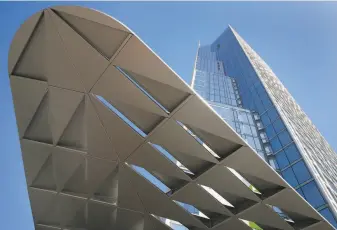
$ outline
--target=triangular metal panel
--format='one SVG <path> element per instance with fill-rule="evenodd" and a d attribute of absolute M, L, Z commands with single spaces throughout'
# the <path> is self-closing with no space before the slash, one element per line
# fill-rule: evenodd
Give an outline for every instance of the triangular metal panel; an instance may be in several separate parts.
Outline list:
<path fill-rule="evenodd" d="M 46 38 L 45 40 L 46 34 L 46 26 L 45 19 L 44 15 L 42 15 L 27 44 L 26 45 L 24 50 L 16 64 L 14 70 L 12 71 L 13 75 L 21 76 L 29 78 L 38 80 L 47 81 L 47 78 L 45 74 L 46 52 Z"/>
<path fill-rule="evenodd" d="M 12 75 L 10 78 L 11 88 L 13 97 L 15 112 L 17 120 L 17 123 L 19 131 L 19 136 L 22 137 L 33 117 L 41 102 L 47 91 L 48 86 L 46 82 L 29 79 Z"/>
<path fill-rule="evenodd" d="M 118 178 L 118 166 L 116 166 L 116 167 L 100 184 L 93 194 L 92 199 L 94 200 L 112 204 L 116 205 L 119 193 L 118 191 L 120 186 L 121 186 L 119 181 Z"/>
<path fill-rule="evenodd" d="M 261 158 L 258 154 L 254 152 L 251 148 L 247 147 L 242 147 L 236 151 L 222 161 L 221 164 L 228 167 L 232 168 L 240 172 L 244 173 L 248 175 L 254 176 L 263 180 L 270 182 L 271 184 L 275 184 L 279 185 L 283 187 L 290 187 L 278 174 L 274 173 L 269 173 L 273 169 L 265 162 Z"/>
<path fill-rule="evenodd" d="M 101 53 L 106 57 L 110 59 L 114 55 L 117 50 L 122 44 L 127 37 L 129 33 L 120 30 L 114 29 L 108 26 L 101 24 L 85 19 L 67 13 L 61 12 L 56 13 L 64 20 L 79 34 L 89 43 L 94 47 Z"/>
<path fill-rule="evenodd" d="M 185 130 L 174 120 L 170 119 L 166 123 L 156 130 L 156 132 L 149 138 L 152 143 L 158 144 L 162 146 L 170 152 L 179 152 L 211 162 L 216 163 L 217 161 L 211 154 L 208 150 L 195 140 L 196 139 Z"/>
<path fill-rule="evenodd" d="M 150 171 L 154 171 L 157 172 L 162 173 L 165 175 L 178 178 L 183 180 L 190 181 L 191 179 L 176 165 L 163 155 L 157 150 L 153 148 L 149 143 L 143 145 L 134 152 L 127 160 L 128 163 L 142 167 Z"/>
<path fill-rule="evenodd" d="M 150 94 L 161 104 L 168 110 L 171 112 L 187 98 L 190 94 L 186 92 L 182 91 L 171 86 L 149 78 L 132 72 L 131 71 L 123 70 L 125 72 L 142 87 Z"/>
<path fill-rule="evenodd" d="M 257 204 L 252 207 L 248 209 L 237 215 L 238 217 L 239 218 L 255 222 L 258 224 L 266 225 L 267 226 L 276 229 L 293 230 L 291 229 L 295 229 L 290 225 L 281 217 L 269 207 L 263 204 Z"/>
<path fill-rule="evenodd" d="M 51 127 L 51 131 L 53 136 L 53 144 L 57 144 L 60 137 L 70 121 L 79 104 L 83 98 L 83 94 L 78 92 L 73 91 L 54 87 L 49 87 L 49 123 Z"/>
<path fill-rule="evenodd" d="M 46 210 L 48 210 L 57 196 L 55 195 L 58 193 L 54 192 L 40 189 L 32 188 L 28 188 L 28 192 L 31 203 L 31 207 L 33 215 L 34 221 L 35 223 L 39 223 L 45 214 Z"/>
<path fill-rule="evenodd" d="M 235 217 L 231 217 L 231 218 L 226 220 L 222 223 L 219 224 L 215 227 L 211 229 L 213 230 L 251 230 L 253 229 L 249 227 L 241 221 L 239 220 Z"/>
<path fill-rule="evenodd" d="M 77 91 L 84 92 L 84 86 L 77 70 L 76 70 L 72 60 L 66 48 L 62 39 L 59 34 L 56 26 L 48 13 L 45 13 L 46 32 L 45 39 L 45 46 L 46 58 L 44 68 L 45 66 L 45 75 L 48 80 L 48 84 L 54 86 L 62 88 L 69 89 Z"/>
<path fill-rule="evenodd" d="M 32 119 L 23 136 L 24 138 L 41 142 L 51 144 L 53 143 L 51 130 L 48 118 L 49 118 L 49 94 L 47 93 L 42 100 L 37 110 Z"/>
<path fill-rule="evenodd" d="M 80 153 L 74 150 L 60 147 L 55 147 L 53 150 L 52 154 L 54 170 L 55 170 L 55 175 L 57 179 L 58 191 L 62 190 L 66 182 L 70 179 L 73 174 L 81 164 L 83 164 L 84 160 L 85 160 L 84 156 Z"/>
<path fill-rule="evenodd" d="M 59 194 L 50 207 L 41 221 L 42 224 L 52 225 L 61 227 L 69 225 L 75 216 L 77 211 L 84 209 L 86 200 L 82 198 L 67 195 L 63 194 Z"/>
<path fill-rule="evenodd" d="M 57 183 L 56 179 L 55 174 L 53 163 L 53 159 L 51 155 L 49 155 L 47 159 L 44 163 L 42 167 L 39 171 L 39 172 L 32 182 L 31 185 L 31 187 L 48 190 L 51 190 L 56 191 L 57 189 Z"/>
<path fill-rule="evenodd" d="M 132 36 L 127 43 L 112 63 L 115 65 L 127 70 L 128 70 L 158 81 L 171 86 L 185 92 L 192 94 L 192 90 L 180 79 L 177 76 L 169 66 L 168 66 L 139 39 L 135 36 Z M 137 50 L 136 54 L 133 52 Z"/>
<path fill-rule="evenodd" d="M 85 96 L 86 104 L 86 125 L 87 138 L 86 136 L 87 142 L 87 151 L 90 155 L 101 158 L 112 160 L 117 160 L 118 156 L 110 139 L 105 128 L 101 122 L 91 101 L 89 96 Z"/>
<path fill-rule="evenodd" d="M 148 134 L 165 118 L 162 116 L 160 116 L 156 114 L 148 112 L 144 110 L 126 104 L 120 103 L 118 101 L 113 104 L 123 115 L 124 115 L 140 129 L 146 134 Z"/>
<path fill-rule="evenodd" d="M 51 153 L 53 148 L 51 145 L 46 144 L 38 142 L 27 140 L 21 140 L 21 147 L 23 160 L 25 163 L 24 165 L 27 184 L 29 186 L 30 186 L 47 160 Z"/>
<path fill-rule="evenodd" d="M 137 212 L 136 212 L 129 210 L 117 208 L 117 219 L 115 229 L 119 229 L 138 230 L 143 230 L 144 228 L 144 214 Z"/>
<path fill-rule="evenodd" d="M 206 210 L 210 212 L 217 213 L 228 216 L 232 215 L 230 211 L 222 204 L 218 201 L 211 195 L 199 185 L 193 182 L 194 183 L 190 183 L 179 190 L 172 195 L 171 198 L 178 201 L 192 205 L 202 210 Z"/>
<path fill-rule="evenodd" d="M 98 189 L 99 185 L 116 169 L 117 163 L 115 162 L 108 161 L 90 157 L 87 157 L 87 165 L 86 184 L 86 188 L 87 192 L 91 194 L 95 192 L 94 191 Z"/>
<path fill-rule="evenodd" d="M 299 196 L 298 194 L 294 192 L 292 188 L 288 188 L 290 189 L 285 189 L 270 197 L 264 200 L 264 204 L 265 203 L 276 206 L 280 208 L 286 212 L 291 212 L 298 213 L 317 220 L 321 220 L 322 219 L 318 214 L 302 197 L 297 197 Z"/>
<path fill-rule="evenodd" d="M 82 81 L 87 92 L 91 89 L 96 82 L 109 64 L 108 60 L 107 60 L 100 54 L 78 34 L 70 27 L 60 18 L 56 14 L 49 10 L 48 12 L 56 26 L 71 59 L 74 64 L 76 69 L 79 73 Z"/>
<path fill-rule="evenodd" d="M 188 126 L 194 134 L 208 145 L 219 157 L 224 158 L 231 154 L 239 148 L 241 147 L 241 145 L 223 138 L 212 134 L 206 131 L 196 128 L 192 126 Z"/>
<path fill-rule="evenodd" d="M 155 218 L 151 215 L 147 215 L 145 216 L 144 225 L 144 230 L 172 230 L 172 229 L 157 219 Z"/>
<path fill-rule="evenodd" d="M 32 16 L 26 20 L 24 24 L 22 24 L 20 30 L 17 30 L 17 31 L 12 41 L 8 58 L 8 71 L 10 76 L 12 72 L 12 71 L 20 57 L 31 36 L 39 21 L 43 12 L 41 11 Z"/>
<path fill-rule="evenodd" d="M 218 136 L 238 144 L 242 145 L 246 145 L 245 143 L 227 123 L 219 116 L 214 112 L 210 108 L 210 106 L 206 104 L 207 103 L 197 96 L 194 96 L 190 99 L 189 99 L 181 109 L 175 113 L 173 117 L 177 120 L 180 121 L 186 125 L 203 130 L 216 136 Z"/>
<path fill-rule="evenodd" d="M 112 65 L 110 65 L 99 80 L 95 85 L 91 91 L 91 93 L 102 96 L 113 104 L 123 103 L 128 105 L 133 106 L 139 109 L 162 116 L 167 116 L 164 110 L 163 110 L 155 103 L 124 75 Z M 132 95 L 132 97 L 129 96 Z"/>
<path fill-rule="evenodd" d="M 217 165 L 206 172 L 196 179 L 197 183 L 205 185 L 214 189 L 221 195 L 223 193 L 229 193 L 252 200 L 257 202 L 261 201 L 259 197 L 250 189 L 238 178 L 225 167 L 221 165 Z"/>
<path fill-rule="evenodd" d="M 120 23 L 120 22 L 108 15 L 95 10 L 89 9 L 83 7 L 71 6 L 56 6 L 51 8 L 59 12 L 62 12 L 66 13 L 82 18 L 95 22 L 111 27 L 111 28 L 121 30 L 126 32 L 130 32 L 130 30 Z"/>
<path fill-rule="evenodd" d="M 137 133 L 127 124 L 111 111 L 101 102 L 93 96 L 90 96 L 91 99 L 99 117 L 103 124 L 118 155 L 120 160 L 124 160 L 143 142 L 143 138 Z M 115 131 L 118 130 L 118 132 Z"/>
<path fill-rule="evenodd" d="M 116 223 L 117 213 L 116 207 L 112 205 L 104 204 L 94 201 L 89 201 L 88 204 L 88 210 L 86 215 L 87 217 L 87 222 L 86 229 L 91 230 L 101 230 L 114 229 Z"/>
<path fill-rule="evenodd" d="M 85 123 L 86 122 L 85 113 L 85 109 L 86 105 L 84 97 L 83 99 L 79 104 L 74 113 L 63 132 L 63 133 L 59 139 L 57 145 L 68 148 L 77 149 L 77 150 L 86 151 L 87 149 L 87 138 L 86 140 L 87 135 Z"/>
<path fill-rule="evenodd" d="M 202 228 L 205 227 L 200 221 L 188 213 L 181 207 L 176 204 L 171 200 L 170 200 L 168 196 L 162 192 L 140 175 L 129 167 L 125 167 L 125 170 L 127 178 L 132 181 L 134 188 L 137 192 L 147 212 L 156 215 L 178 221 L 186 226 L 190 226 Z"/>
<path fill-rule="evenodd" d="M 120 165 L 119 167 L 118 180 L 118 206 L 124 208 L 132 210 L 141 212 L 145 212 L 145 210 L 136 189 L 133 186 L 132 182 L 128 176 L 128 172 L 125 165 Z"/>

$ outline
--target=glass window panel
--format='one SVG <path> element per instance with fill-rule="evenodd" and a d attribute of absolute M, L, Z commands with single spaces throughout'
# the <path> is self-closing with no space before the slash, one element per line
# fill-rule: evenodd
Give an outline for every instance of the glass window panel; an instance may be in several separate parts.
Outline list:
<path fill-rule="evenodd" d="M 246 136 L 246 140 L 249 145 L 253 148 L 256 149 L 254 141 L 254 138 L 250 136 Z"/>
<path fill-rule="evenodd" d="M 312 206 L 316 208 L 324 204 L 325 202 L 321 194 L 318 189 L 316 184 L 315 181 L 313 181 L 301 187 L 304 195 L 306 199 Z"/>
<path fill-rule="evenodd" d="M 295 174 L 300 184 L 306 181 L 311 178 L 311 175 L 308 170 L 305 164 L 302 159 L 302 161 L 300 161 L 294 165 L 292 167 Z"/>
<path fill-rule="evenodd" d="M 239 121 L 243 122 L 248 123 L 247 113 L 243 112 L 238 112 L 238 115 Z"/>
<path fill-rule="evenodd" d="M 257 151 L 258 150 L 262 150 L 262 147 L 260 142 L 258 138 L 254 138 Z"/>
<path fill-rule="evenodd" d="M 278 138 L 276 137 L 274 138 L 270 141 L 270 143 L 272 148 L 274 153 L 275 153 L 282 148 L 282 146 Z"/>
<path fill-rule="evenodd" d="M 301 156 L 295 145 L 296 144 L 291 144 L 290 146 L 285 149 L 285 152 L 290 162 L 290 163 L 295 161 L 299 159 L 300 157 L 301 159 Z"/>
<path fill-rule="evenodd" d="M 257 110 L 260 114 L 265 111 L 265 109 L 261 101 L 260 100 L 256 100 L 255 103 L 256 108 Z"/>
<path fill-rule="evenodd" d="M 262 123 L 263 123 L 265 127 L 269 125 L 270 124 L 270 120 L 267 114 L 268 113 L 264 113 L 261 117 Z"/>
<path fill-rule="evenodd" d="M 258 128 L 258 129 L 262 129 L 263 127 L 262 123 L 261 122 L 257 122 L 256 124 Z"/>
<path fill-rule="evenodd" d="M 323 215 L 337 230 L 337 224 L 336 220 L 331 212 L 329 208 L 324 208 L 326 209 L 321 209 L 323 210 L 319 211 L 321 215 Z"/>
<path fill-rule="evenodd" d="M 274 131 L 273 125 L 268 125 L 270 126 L 266 127 L 265 131 L 269 139 L 272 139 L 276 134 L 275 129 Z"/>
<path fill-rule="evenodd" d="M 241 124 L 241 130 L 243 134 L 245 134 L 252 135 L 252 133 L 249 125 L 245 124 Z"/>
<path fill-rule="evenodd" d="M 289 162 L 284 152 L 285 151 L 280 151 L 280 152 L 276 154 L 276 159 L 280 169 L 282 169 L 289 165 Z"/>
<path fill-rule="evenodd" d="M 255 126 L 249 126 L 251 127 L 251 131 L 253 136 L 258 136 L 257 131 Z"/>
<path fill-rule="evenodd" d="M 291 142 L 292 140 L 288 132 L 289 131 L 284 130 L 286 131 L 284 131 L 278 135 L 280 141 L 283 146 L 285 146 Z"/>
<path fill-rule="evenodd" d="M 267 108 L 268 108 L 273 105 L 271 101 L 268 97 L 266 97 L 263 99 L 263 103 L 266 109 Z"/>
<path fill-rule="evenodd" d="M 273 107 L 269 109 L 268 112 L 267 112 L 270 119 L 272 121 L 276 120 L 276 119 L 278 116 L 278 114 L 275 108 L 276 107 Z"/>
<path fill-rule="evenodd" d="M 251 114 L 247 114 L 248 116 L 248 118 L 249 124 L 254 125 L 254 122 Z"/>
<path fill-rule="evenodd" d="M 298 184 L 298 183 L 294 174 L 291 167 L 282 172 L 281 173 L 283 177 L 292 187 L 296 187 Z"/>
<path fill-rule="evenodd" d="M 276 170 L 280 169 L 279 168 L 278 164 L 276 160 L 272 158 L 270 158 L 269 161 L 270 165 Z"/>
<path fill-rule="evenodd" d="M 268 144 L 266 147 L 265 145 L 265 152 L 267 153 L 271 153 L 272 151 L 271 152 L 271 148 Z"/>
<path fill-rule="evenodd" d="M 275 128 L 276 133 L 278 133 L 284 129 L 285 129 L 284 123 L 279 119 L 277 120 L 273 123 L 274 130 Z"/>

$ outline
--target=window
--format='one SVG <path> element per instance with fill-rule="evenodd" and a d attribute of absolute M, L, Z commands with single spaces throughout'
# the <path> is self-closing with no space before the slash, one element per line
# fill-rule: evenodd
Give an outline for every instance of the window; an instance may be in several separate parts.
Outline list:
<path fill-rule="evenodd" d="M 337 228 L 337 224 L 336 220 L 332 214 L 329 208 L 325 208 L 323 209 L 320 211 L 319 211 L 321 215 L 322 215 L 336 228 Z"/>
<path fill-rule="evenodd" d="M 276 120 L 273 124 L 274 130 L 275 128 L 276 133 L 278 133 L 284 129 L 285 129 L 285 127 L 283 123 L 279 118 L 278 120 Z"/>
<path fill-rule="evenodd" d="M 286 131 L 284 131 L 278 135 L 280 141 L 283 146 L 285 146 L 291 142 L 292 140 L 288 132 L 289 131 L 284 130 Z"/>
<path fill-rule="evenodd" d="M 261 101 L 260 100 L 256 100 L 258 101 L 255 101 L 255 106 L 257 110 L 260 114 L 265 111 L 265 109 Z"/>
<path fill-rule="evenodd" d="M 282 148 L 282 146 L 278 138 L 276 137 L 274 138 L 270 141 L 270 143 L 272 148 L 274 153 L 275 153 Z"/>
<path fill-rule="evenodd" d="M 247 114 L 244 112 L 242 112 L 238 111 L 238 117 L 239 121 L 246 123 L 248 123 L 248 121 Z"/>
<path fill-rule="evenodd" d="M 244 134 L 252 135 L 252 133 L 249 125 L 240 123 L 241 127 L 241 131 L 243 135 Z"/>
<path fill-rule="evenodd" d="M 265 145 L 265 151 L 268 155 L 268 153 L 272 153 L 271 148 L 268 144 L 266 147 Z"/>
<path fill-rule="evenodd" d="M 301 159 L 301 156 L 296 147 L 295 144 L 291 144 L 290 146 L 285 149 L 285 152 L 290 162 L 291 163 L 299 159 L 300 157 Z"/>
<path fill-rule="evenodd" d="M 294 172 L 300 184 L 306 181 L 311 178 L 311 175 L 308 170 L 303 160 L 299 161 L 299 162 L 292 166 Z"/>
<path fill-rule="evenodd" d="M 254 138 L 255 142 L 256 149 L 258 150 L 262 150 L 262 147 L 258 138 Z"/>
<path fill-rule="evenodd" d="M 294 174 L 292 168 L 289 168 L 287 169 L 281 173 L 283 178 L 293 187 L 295 187 L 299 184 L 298 183 Z"/>
<path fill-rule="evenodd" d="M 272 102 L 271 101 L 268 97 L 269 96 L 265 95 L 263 101 L 264 106 L 265 104 L 265 108 L 270 108 L 268 107 L 272 106 Z"/>
<path fill-rule="evenodd" d="M 301 187 L 304 195 L 306 199 L 312 206 L 316 208 L 321 206 L 321 205 L 325 204 L 325 202 L 321 194 L 318 189 L 316 184 L 315 181 L 313 181 Z"/>
<path fill-rule="evenodd" d="M 276 107 L 273 107 L 268 110 L 268 115 L 271 121 L 277 120 L 276 119 L 278 116 L 278 114 L 275 108 Z"/>
<path fill-rule="evenodd" d="M 262 123 L 263 123 L 265 127 L 269 125 L 270 124 L 270 120 L 267 114 L 268 113 L 264 113 L 261 117 Z"/>
<path fill-rule="evenodd" d="M 273 138 L 276 134 L 276 133 L 272 125 L 268 125 L 270 126 L 266 127 L 265 131 L 269 139 Z"/>
<path fill-rule="evenodd" d="M 289 162 L 284 152 L 285 151 L 282 151 L 276 154 L 276 159 L 280 169 L 282 169 L 289 165 Z"/>
<path fill-rule="evenodd" d="M 245 138 L 247 143 L 253 148 L 256 149 L 254 141 L 254 138 L 250 136 L 246 136 L 246 138 Z"/>

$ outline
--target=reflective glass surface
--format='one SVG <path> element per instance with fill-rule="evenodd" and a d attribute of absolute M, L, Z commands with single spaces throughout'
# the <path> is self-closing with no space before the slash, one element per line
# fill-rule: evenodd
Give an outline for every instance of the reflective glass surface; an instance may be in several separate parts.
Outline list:
<path fill-rule="evenodd" d="M 337 224 L 336 220 L 332 214 L 330 209 L 329 208 L 325 208 L 323 209 L 320 211 L 319 211 L 321 215 L 323 215 L 337 230 Z"/>
<path fill-rule="evenodd" d="M 254 59 L 254 51 L 230 29 L 226 29 L 210 46 L 203 46 L 199 48 L 196 64 L 196 71 L 194 83 L 194 87 L 199 94 L 207 100 L 226 122 L 262 156 L 267 156 L 266 161 L 270 163 L 272 167 L 280 170 L 280 174 L 306 199 L 315 207 L 324 207 L 325 202 L 301 155 L 304 152 L 321 152 L 323 148 L 327 152 L 331 151 L 324 146 L 319 135 L 314 138 L 317 144 L 301 146 L 301 153 L 298 148 L 299 139 L 311 140 L 315 130 L 307 135 L 304 129 L 308 127 L 308 123 L 303 122 L 306 118 L 297 105 L 294 114 L 286 107 L 289 117 L 285 116 L 280 104 L 288 105 L 291 98 L 287 97 L 279 99 L 279 105 L 274 97 L 277 93 L 286 91 L 274 76 L 260 59 Z M 295 118 L 304 126 L 299 128 L 296 124 L 289 125 Z M 294 127 L 301 130 L 299 136 L 294 134 Z M 331 162 L 333 166 L 337 162 Z M 255 118 L 251 115 L 256 114 Z M 287 122 L 287 126 L 283 122 Z"/>
<path fill-rule="evenodd" d="M 285 170 L 281 173 L 284 178 L 291 186 L 296 187 L 298 185 L 298 181 L 297 181 L 294 173 L 291 167 Z"/>
<path fill-rule="evenodd" d="M 313 181 L 309 183 L 301 187 L 301 188 L 306 199 L 312 206 L 316 208 L 321 206 L 326 203 L 322 196 L 319 190 L 318 189 L 315 181 Z"/>
<path fill-rule="evenodd" d="M 306 181 L 311 178 L 311 176 L 306 166 L 303 161 L 303 159 L 292 166 L 294 172 L 298 181 L 300 184 Z"/>
<path fill-rule="evenodd" d="M 299 159 L 300 157 L 301 159 L 301 156 L 296 147 L 295 144 L 293 144 L 289 145 L 286 149 L 285 147 L 285 152 L 290 162 L 293 162 Z"/>

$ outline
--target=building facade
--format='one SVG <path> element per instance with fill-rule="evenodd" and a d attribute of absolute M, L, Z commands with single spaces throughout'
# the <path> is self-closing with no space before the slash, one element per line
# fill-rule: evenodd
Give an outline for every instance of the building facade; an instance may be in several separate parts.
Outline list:
<path fill-rule="evenodd" d="M 265 160 L 305 199 L 333 225 L 337 227 L 336 217 L 337 213 L 337 155 L 298 105 L 290 94 L 270 68 L 246 42 L 229 26 L 211 45 L 199 46 L 192 81 L 192 86 L 235 131 Z"/>

